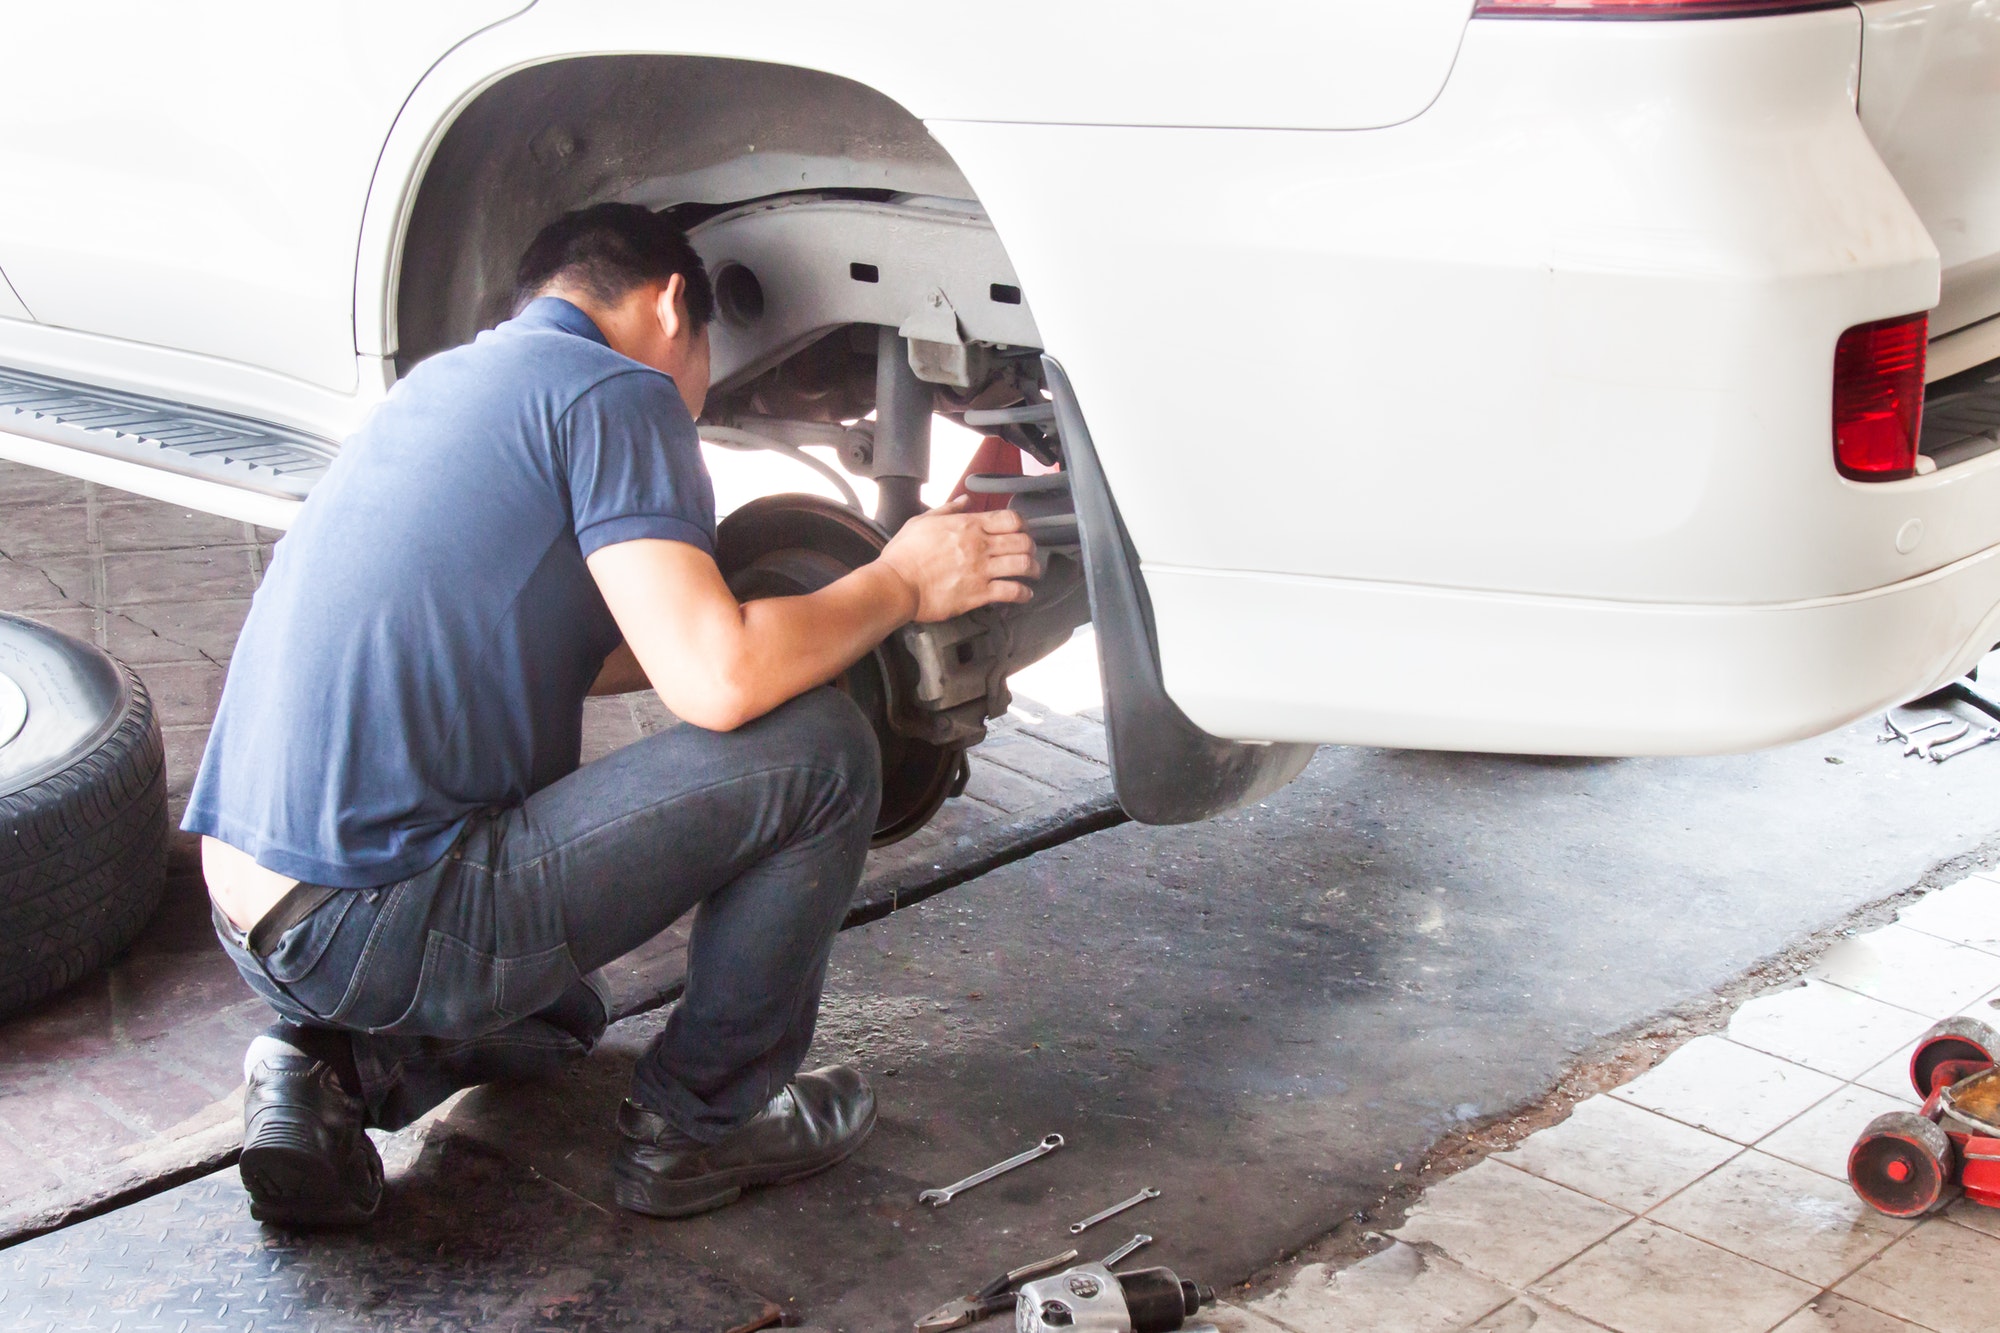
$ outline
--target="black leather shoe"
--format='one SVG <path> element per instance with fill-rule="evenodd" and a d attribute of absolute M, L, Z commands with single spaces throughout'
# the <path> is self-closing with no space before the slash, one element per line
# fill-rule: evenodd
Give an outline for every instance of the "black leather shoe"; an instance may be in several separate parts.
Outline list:
<path fill-rule="evenodd" d="M 257 1221 L 304 1227 L 354 1226 L 368 1221 L 378 1208 L 384 1187 L 381 1158 L 363 1128 L 363 1104 L 344 1089 L 331 1066 L 269 1035 L 256 1038 L 246 1056 L 247 1084 L 244 1114 L 245 1135 L 238 1171 L 250 1198 L 250 1213 Z"/>
<path fill-rule="evenodd" d="M 659 1217 L 685 1217 L 724 1206 L 740 1197 L 745 1188 L 796 1181 L 837 1164 L 856 1150 L 876 1125 L 875 1094 L 859 1071 L 838 1065 L 799 1075 L 755 1117 L 716 1144 L 702 1144 L 674 1130 L 661 1116 L 627 1099 L 617 1119 L 621 1140 L 614 1159 L 615 1199 L 623 1208 Z"/>

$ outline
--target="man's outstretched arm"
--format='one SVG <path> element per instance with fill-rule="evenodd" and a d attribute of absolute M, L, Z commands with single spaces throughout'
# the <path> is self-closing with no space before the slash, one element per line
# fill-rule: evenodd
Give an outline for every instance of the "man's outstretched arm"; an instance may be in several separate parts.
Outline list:
<path fill-rule="evenodd" d="M 738 603 L 710 555 L 686 543 L 651 538 L 618 543 L 594 551 L 586 561 L 638 665 L 669 711 L 708 730 L 731 731 L 814 687 L 832 680 L 900 626 L 915 620 L 939 621 L 994 602 L 1024 602 L 1033 595 L 1021 581 L 1041 573 L 1032 540 L 1013 511 L 964 514 L 954 504 L 913 519 L 893 538 L 878 559 L 812 594 Z"/>

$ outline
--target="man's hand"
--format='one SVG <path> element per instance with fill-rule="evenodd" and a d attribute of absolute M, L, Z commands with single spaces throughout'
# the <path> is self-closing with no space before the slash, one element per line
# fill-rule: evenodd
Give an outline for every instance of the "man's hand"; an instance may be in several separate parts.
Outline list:
<path fill-rule="evenodd" d="M 624 655 L 628 652 L 670 712 L 705 729 L 728 731 L 833 678 L 910 619 L 939 620 L 996 602 L 1026 602 L 1033 594 L 1019 581 L 1041 573 L 1033 542 L 1014 512 L 963 513 L 961 501 L 911 519 L 877 559 L 808 595 L 770 598 L 739 605 L 708 552 L 666 539 L 636 539 L 599 548 L 586 561 L 626 641 L 599 681 L 608 689 L 626 682 Z"/>
<path fill-rule="evenodd" d="M 901 578 L 913 595 L 911 619 L 920 622 L 942 621 L 994 602 L 1019 603 L 1032 599 L 1032 590 L 1017 580 L 1038 578 L 1042 571 L 1033 540 L 1025 531 L 1021 516 L 1010 509 L 964 514 L 962 497 L 909 520 L 890 541 L 877 560 Z"/>

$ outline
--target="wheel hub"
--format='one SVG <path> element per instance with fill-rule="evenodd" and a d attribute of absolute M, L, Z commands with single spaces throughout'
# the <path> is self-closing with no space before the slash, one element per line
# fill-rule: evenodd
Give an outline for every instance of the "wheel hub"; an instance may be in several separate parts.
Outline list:
<path fill-rule="evenodd" d="M 812 593 L 874 559 L 888 539 L 879 527 L 851 510 L 814 496 L 782 495 L 761 498 L 733 512 L 718 526 L 717 562 L 739 600 Z M 915 671 L 912 662 L 895 660 L 893 640 L 869 653 L 832 683 L 853 698 L 873 728 L 882 754 L 883 801 L 871 844 L 880 848 L 910 835 L 927 823 L 961 779 L 964 747 L 941 745 L 898 732 L 889 722 Z"/>

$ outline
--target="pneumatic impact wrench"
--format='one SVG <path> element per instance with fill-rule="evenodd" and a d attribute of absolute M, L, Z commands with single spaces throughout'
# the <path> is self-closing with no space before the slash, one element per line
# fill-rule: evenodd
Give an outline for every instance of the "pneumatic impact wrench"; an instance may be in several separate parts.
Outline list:
<path fill-rule="evenodd" d="M 1020 1287 L 1016 1307 L 1015 1333 L 1193 1333 L 1213 1325 L 1187 1325 L 1186 1319 L 1217 1298 L 1212 1288 L 1182 1280 L 1168 1268 L 1160 1267 L 1115 1274 L 1101 1264 L 1086 1264 Z"/>

